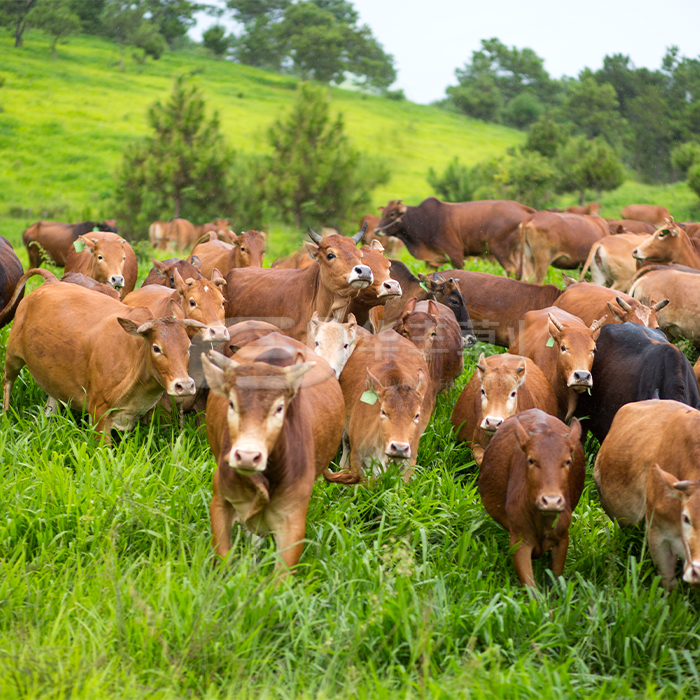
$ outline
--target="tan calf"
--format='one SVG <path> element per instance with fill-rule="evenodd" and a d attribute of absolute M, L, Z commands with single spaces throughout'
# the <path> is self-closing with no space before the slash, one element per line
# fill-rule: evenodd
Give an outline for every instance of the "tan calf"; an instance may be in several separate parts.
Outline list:
<path fill-rule="evenodd" d="M 700 269 L 700 255 L 697 247 L 692 243 L 698 239 L 690 239 L 686 232 L 671 220 L 659 229 L 649 238 L 636 247 L 632 252 L 633 257 L 644 265 L 652 263 L 670 264 L 675 263 L 695 269 Z"/>
<path fill-rule="evenodd" d="M 591 282 L 625 292 L 629 289 L 630 282 L 636 273 L 637 265 L 632 255 L 633 250 L 649 238 L 647 234 L 622 233 L 605 237 L 591 247 L 589 254 L 579 277 L 579 282 L 584 280 L 586 272 L 590 269 L 591 273 Z"/>

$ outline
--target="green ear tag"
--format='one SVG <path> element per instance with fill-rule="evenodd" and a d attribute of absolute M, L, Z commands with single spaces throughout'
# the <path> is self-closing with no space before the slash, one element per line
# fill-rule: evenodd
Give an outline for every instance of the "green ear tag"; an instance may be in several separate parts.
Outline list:
<path fill-rule="evenodd" d="M 431 291 L 424 282 L 421 281 L 420 283 L 420 287 L 425 291 L 429 293 L 431 293 Z"/>
<path fill-rule="evenodd" d="M 370 405 L 374 405 L 377 401 L 379 397 L 378 396 L 374 389 L 370 389 L 366 391 L 361 395 L 361 401 Z"/>
<path fill-rule="evenodd" d="M 92 232 L 99 232 L 99 228 L 98 226 L 94 226 Z"/>
<path fill-rule="evenodd" d="M 355 340 L 351 340 L 349 343 L 350 347 L 351 346 L 354 344 Z"/>
<path fill-rule="evenodd" d="M 76 239 L 73 244 L 76 251 L 77 252 L 81 252 L 84 250 L 85 246 L 85 242 L 80 239 Z"/>
<path fill-rule="evenodd" d="M 550 336 L 551 337 L 547 340 L 546 345 L 548 347 L 553 347 L 555 343 L 555 342 L 554 338 Z"/>

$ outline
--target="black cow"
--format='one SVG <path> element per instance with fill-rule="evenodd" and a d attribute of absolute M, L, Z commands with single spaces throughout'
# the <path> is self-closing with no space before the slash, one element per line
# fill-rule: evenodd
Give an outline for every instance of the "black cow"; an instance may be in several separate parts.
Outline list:
<path fill-rule="evenodd" d="M 5 238 L 0 235 L 0 310 L 5 308 L 5 307 L 12 297 L 18 281 L 23 276 L 23 267 L 10 242 Z M 19 302 L 23 298 L 24 290 L 14 303 L 14 307 L 0 327 L 4 326 L 14 318 L 14 313 Z"/>
<path fill-rule="evenodd" d="M 583 393 L 579 398 L 576 414 L 596 438 L 602 442 L 609 430 L 616 413 L 624 404 L 651 399 L 664 399 L 675 400 L 700 409 L 700 394 L 697 381 L 692 366 L 680 349 L 668 342 L 662 331 L 627 322 L 622 324 L 607 324 L 601 330 L 596 345 L 596 354 L 592 368 L 593 386 L 590 396 Z"/>

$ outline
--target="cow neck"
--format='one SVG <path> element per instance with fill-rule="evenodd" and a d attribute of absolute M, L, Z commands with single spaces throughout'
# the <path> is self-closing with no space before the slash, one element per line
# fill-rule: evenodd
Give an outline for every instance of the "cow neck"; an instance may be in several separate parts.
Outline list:
<path fill-rule="evenodd" d="M 127 335 L 127 343 L 133 343 L 135 353 L 124 352 L 124 357 L 132 356 L 138 358 L 127 367 L 127 371 L 123 373 L 123 378 L 119 385 L 124 390 L 120 397 L 120 402 L 130 398 L 137 393 L 146 393 L 154 397 L 154 406 L 164 389 L 161 383 L 156 379 L 150 353 L 150 341 L 146 338 L 135 338 Z"/>
<path fill-rule="evenodd" d="M 312 311 L 318 312 L 319 317 L 323 319 L 333 319 L 341 323 L 345 321 L 351 301 L 360 292 L 348 286 L 349 294 L 345 296 L 332 292 L 323 282 L 323 277 L 319 263 L 315 261 L 301 274 L 305 275 L 304 285 L 308 284 L 309 288 L 313 289 L 313 298 L 311 306 Z"/>

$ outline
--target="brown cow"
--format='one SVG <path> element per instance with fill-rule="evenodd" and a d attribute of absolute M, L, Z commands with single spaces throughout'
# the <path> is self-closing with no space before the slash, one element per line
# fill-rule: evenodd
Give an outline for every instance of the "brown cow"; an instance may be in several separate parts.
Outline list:
<path fill-rule="evenodd" d="M 580 215 L 598 215 L 601 208 L 599 202 L 589 202 L 582 206 L 570 206 L 565 209 L 565 212 Z"/>
<path fill-rule="evenodd" d="M 189 340 L 187 330 L 199 329 L 202 325 L 195 321 L 153 317 L 147 309 L 131 309 L 120 302 L 77 285 L 56 283 L 41 286 L 22 300 L 9 336 L 5 363 L 4 388 L 4 408 L 9 410 L 12 385 L 25 364 L 36 382 L 49 396 L 49 408 L 55 409 L 58 401 L 76 409 L 85 408 L 108 442 L 111 428 L 129 430 L 137 418 L 155 406 L 165 389 L 171 396 L 186 396 L 194 393 L 195 386 L 187 371 Z"/>
<path fill-rule="evenodd" d="M 233 234 L 229 235 L 230 244 L 219 240 L 215 232 L 209 232 L 208 240 L 199 240 L 192 251 L 192 255 L 202 260 L 201 271 L 203 276 L 209 278 L 213 269 L 218 269 L 225 277 L 231 269 L 251 266 L 262 267 L 266 244 L 266 233 L 258 231 L 250 230 L 237 236 Z"/>
<path fill-rule="evenodd" d="M 478 481 L 482 501 L 487 512 L 510 533 L 510 545 L 513 552 L 513 563 L 521 585 L 536 588 L 531 559 L 539 558 L 551 550 L 551 568 L 555 576 L 562 576 L 569 542 L 569 528 L 573 511 L 580 499 L 585 480 L 585 456 L 580 440 L 582 428 L 575 418 L 570 427 L 535 407 L 507 419 L 492 438 L 484 454 Z"/>
<path fill-rule="evenodd" d="M 316 259 L 307 270 L 265 269 L 248 267 L 231 270 L 226 278 L 226 316 L 230 325 L 241 320 L 252 319 L 264 320 L 278 326 L 285 334 L 304 342 L 308 331 L 308 325 L 315 310 L 321 318 L 332 318 L 341 322 L 346 320 L 351 300 L 364 288 L 373 283 L 373 276 L 370 268 L 362 262 L 362 252 L 355 247 L 364 232 L 360 232 L 350 239 L 337 235 L 322 237 L 312 232 L 314 242 L 305 244 Z"/>
<path fill-rule="evenodd" d="M 693 586 L 700 585 L 700 463 L 700 411 L 677 401 L 653 399 L 625 404 L 619 409 L 597 455 L 594 471 L 594 479 L 600 495 L 601 504 L 609 517 L 623 526 L 646 523 L 650 554 L 661 574 L 664 587 L 672 591 L 677 585 L 675 573 L 678 557 L 684 561 L 683 580 Z"/>
<path fill-rule="evenodd" d="M 571 284 L 555 302 L 554 306 L 560 308 L 581 319 L 585 325 L 591 325 L 594 321 L 607 315 L 603 323 L 619 323 L 630 322 L 653 328 L 658 328 L 658 312 L 668 304 L 670 300 L 666 299 L 647 306 L 631 296 L 596 284 L 584 282 Z"/>
<path fill-rule="evenodd" d="M 656 229 L 655 225 L 645 222 L 637 221 L 626 219 L 619 220 L 611 219 L 606 219 L 609 229 L 610 235 L 617 235 L 625 233 L 638 234 L 636 235 L 647 234 L 652 235 Z"/>
<path fill-rule="evenodd" d="M 326 480 L 348 484 L 360 483 L 366 466 L 377 477 L 390 461 L 403 463 L 403 479 L 408 482 L 416 463 L 419 440 L 432 414 L 434 403 L 429 391 L 429 369 L 420 351 L 410 341 L 390 330 L 360 340 L 341 374 L 340 383 L 345 401 L 345 425 L 349 446 L 345 445 L 340 467 L 346 466 L 349 457 L 350 470 L 324 474 Z"/>
<path fill-rule="evenodd" d="M 391 200 L 384 209 L 382 219 L 375 231 L 378 235 L 398 237 L 413 256 L 435 267 L 449 262 L 457 268 L 463 268 L 465 256 L 492 254 L 510 275 L 517 273 L 517 260 L 513 254 L 517 239 L 519 224 L 535 212 L 532 208 L 510 201 L 491 200 L 459 203 L 446 203 L 432 197 L 425 200 L 418 206 L 406 206 L 399 200 Z"/>
<path fill-rule="evenodd" d="M 690 238 L 700 238 L 700 223 L 694 222 L 685 222 L 682 226 Z"/>
<path fill-rule="evenodd" d="M 649 234 L 641 234 L 623 233 L 603 237 L 591 247 L 588 257 L 580 274 L 579 281 L 583 280 L 589 267 L 591 271 L 591 281 L 596 284 L 626 292 L 632 279 L 637 272 L 637 264 L 632 255 L 633 250 L 649 238 Z"/>
<path fill-rule="evenodd" d="M 192 256 L 189 262 L 178 258 L 172 258 L 160 261 L 152 257 L 153 266 L 141 286 L 160 285 L 175 289 L 174 274 L 174 270 L 177 270 L 183 279 L 191 278 L 196 280 L 202 278 L 201 269 L 202 263 L 198 257 Z"/>
<path fill-rule="evenodd" d="M 663 206 L 659 206 L 642 204 L 636 205 L 629 205 L 624 208 L 621 213 L 621 218 L 645 222 L 658 226 L 662 226 L 666 220 L 671 218 L 671 214 L 667 208 Z"/>
<path fill-rule="evenodd" d="M 66 257 L 65 272 L 78 272 L 86 275 L 102 283 L 109 284 L 118 289 L 123 297 L 134 289 L 138 272 L 137 260 L 133 250 L 129 243 L 116 234 L 107 232 L 95 232 L 81 236 L 77 239 Z"/>
<path fill-rule="evenodd" d="M 48 221 L 40 221 L 27 228 L 23 233 L 23 241 L 28 253 L 30 268 L 39 268 L 45 258 L 51 263 L 60 267 L 65 266 L 67 256 L 77 238 L 92 231 L 96 228 L 100 231 L 117 233 L 116 222 L 112 220 L 106 220 L 100 223 L 92 221 L 88 221 L 72 224 Z"/>
<path fill-rule="evenodd" d="M 161 249 L 166 249 L 168 242 L 169 222 L 159 221 L 155 221 L 149 227 L 149 243 L 152 248 Z"/>
<path fill-rule="evenodd" d="M 520 320 L 526 312 L 552 306 L 564 291 L 552 284 L 542 285 L 523 282 L 487 273 L 456 270 L 446 270 L 440 274 L 457 279 L 467 303 L 475 335 L 480 340 L 508 348 L 512 343 L 517 333 Z"/>
<path fill-rule="evenodd" d="M 467 442 L 472 449 L 476 463 L 481 466 L 484 452 L 494 434 L 506 419 L 522 411 L 536 407 L 553 416 L 558 414 L 557 398 L 551 385 L 537 365 L 528 358 L 507 353 L 487 357 L 481 352 L 476 371 L 461 393 L 455 405 L 451 418 L 458 440 Z"/>
<path fill-rule="evenodd" d="M 662 296 L 670 300 L 669 305 L 660 311 L 658 319 L 659 328 L 672 339 L 686 338 L 692 341 L 695 345 L 700 346 L 700 274 L 689 269 L 681 269 L 659 265 L 642 268 L 632 283 L 630 294 L 642 303 L 649 305 L 656 299 Z"/>
<path fill-rule="evenodd" d="M 671 220 L 659 229 L 649 238 L 644 241 L 632 251 L 633 257 L 644 265 L 652 263 L 683 265 L 695 269 L 700 269 L 700 239 L 690 239 L 686 232 Z"/>
<path fill-rule="evenodd" d="M 435 398 L 439 392 L 451 387 L 464 368 L 463 341 L 459 327 L 450 309 L 440 303 L 430 300 L 417 303 L 412 299 L 407 305 L 394 330 L 415 344 L 418 349 L 422 351 L 429 368 L 430 390 Z"/>
<path fill-rule="evenodd" d="M 207 437 L 217 463 L 213 479 L 213 494 L 210 510 L 213 546 L 219 556 L 224 557 L 230 551 L 232 526 L 238 522 L 257 535 L 273 535 L 281 561 L 276 565 L 282 575 L 297 564 L 302 553 L 307 511 L 315 479 L 326 469 L 336 453 L 342 436 L 344 411 L 343 397 L 333 371 L 323 359 L 288 338 L 275 333 L 242 347 L 232 359 L 214 352 L 202 358 L 207 381 L 211 389 L 207 402 L 206 419 Z"/>
<path fill-rule="evenodd" d="M 531 359 L 538 365 L 552 385 L 557 396 L 560 418 L 567 421 L 573 415 L 580 393 L 592 387 L 593 383 L 591 372 L 595 350 L 595 343 L 604 319 L 600 319 L 588 327 L 578 318 L 554 306 L 529 312 L 524 315 L 518 335 L 508 351 L 512 354 L 523 355 Z"/>
<path fill-rule="evenodd" d="M 547 273 L 549 265 L 564 269 L 573 269 L 585 263 L 593 245 L 609 233 L 606 222 L 598 216 L 582 216 L 573 214 L 539 211 L 520 225 L 520 279 L 530 279 L 536 283 L 542 283 Z"/>
<path fill-rule="evenodd" d="M 13 296 L 19 281 L 23 274 L 23 267 L 12 246 L 6 238 L 0 236 L 0 308 L 4 309 Z M 11 309 L 8 309 L 7 314 L 3 314 L 3 320 L 0 324 L 0 328 L 10 322 L 13 317 L 20 299 L 24 292 L 24 285 L 15 300 Z"/>
<path fill-rule="evenodd" d="M 359 225 L 361 229 L 367 224 L 367 229 L 362 241 L 367 245 L 371 245 L 372 241 L 378 240 L 375 230 L 377 229 L 381 221 L 381 217 L 370 213 L 362 218 Z M 381 241 L 385 251 L 386 256 L 392 258 L 396 257 L 404 246 L 402 242 L 398 238 L 391 236 L 388 237 L 384 236 Z M 378 211 L 383 211 L 385 207 L 378 207 Z"/>

